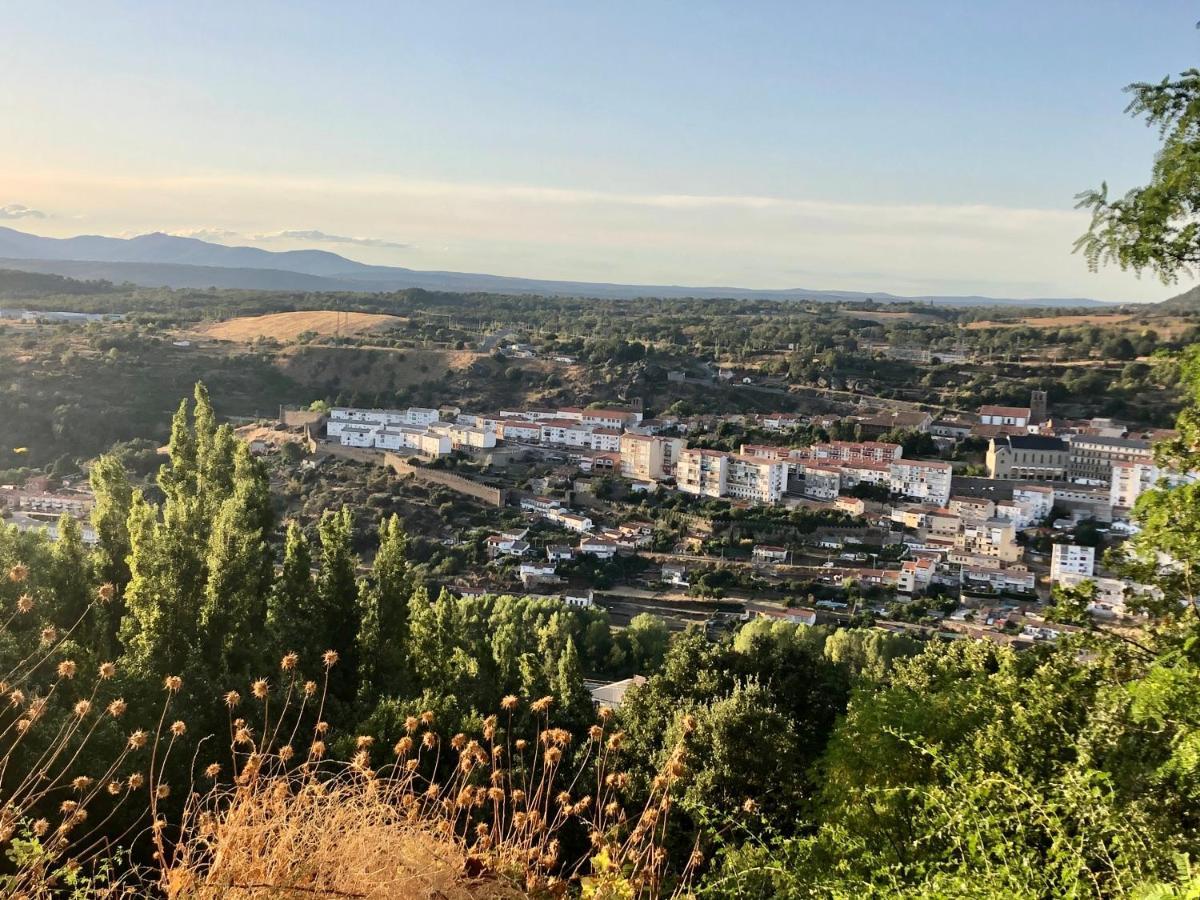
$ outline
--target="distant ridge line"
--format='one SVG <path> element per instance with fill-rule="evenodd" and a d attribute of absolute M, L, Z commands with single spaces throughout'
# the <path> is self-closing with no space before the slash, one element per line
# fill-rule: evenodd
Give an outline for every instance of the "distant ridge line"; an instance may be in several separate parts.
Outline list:
<path fill-rule="evenodd" d="M 158 232 L 127 239 L 98 236 L 48 238 L 0 226 L 0 267 L 91 280 L 127 282 L 146 287 L 201 288 L 207 287 L 286 291 L 383 292 L 408 289 L 470 293 L 530 294 L 602 299 L 732 299 L 830 302 L 928 303 L 933 305 L 1045 307 L 1064 308 L 1120 306 L 1088 298 L 997 298 L 973 295 L 904 296 L 883 292 L 793 289 L 759 289 L 719 286 L 647 285 L 537 279 L 462 272 L 428 271 L 364 264 L 321 250 L 269 251 L 251 247 L 232 247 Z"/>

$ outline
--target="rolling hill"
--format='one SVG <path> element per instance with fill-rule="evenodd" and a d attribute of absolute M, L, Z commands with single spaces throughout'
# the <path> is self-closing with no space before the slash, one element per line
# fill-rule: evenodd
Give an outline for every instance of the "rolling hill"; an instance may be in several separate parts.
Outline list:
<path fill-rule="evenodd" d="M 1088 298 L 1047 298 L 1013 299 L 976 296 L 941 296 L 907 297 L 884 293 L 804 289 L 759 290 L 725 286 L 644 285 L 563 281 L 367 265 L 321 250 L 270 251 L 249 247 L 233 247 L 156 232 L 127 239 L 91 235 L 53 239 L 0 226 L 0 267 L 87 279 L 98 279 L 155 287 L 192 288 L 215 287 L 272 290 L 381 292 L 412 288 L 470 293 L 532 294 L 610 299 L 661 298 L 732 298 L 766 300 L 929 302 L 949 305 L 1075 307 L 1108 305 Z"/>

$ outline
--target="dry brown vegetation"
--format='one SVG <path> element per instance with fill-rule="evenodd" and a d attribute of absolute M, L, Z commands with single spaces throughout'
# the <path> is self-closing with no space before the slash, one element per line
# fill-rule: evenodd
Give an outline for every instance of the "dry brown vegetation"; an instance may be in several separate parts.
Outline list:
<path fill-rule="evenodd" d="M 682 747 L 671 757 L 642 808 L 627 813 L 624 804 L 630 777 L 620 769 L 623 734 L 613 729 L 607 710 L 582 738 L 549 725 L 553 696 L 526 704 L 507 696 L 500 713 L 488 717 L 478 738 L 459 733 L 447 742 L 436 732 L 433 713 L 409 717 L 394 747 L 380 748 L 364 735 L 348 765 L 325 762 L 329 731 L 321 717 L 297 747 L 297 729 L 277 748 L 243 717 L 231 719 L 233 766 L 230 780 L 189 802 L 173 846 L 162 837 L 171 830 L 165 821 L 154 829 L 162 868 L 158 886 L 170 900 L 204 900 L 327 896 L 368 898 L 431 897 L 455 900 L 564 896 L 571 882 L 582 877 L 595 897 L 652 898 L 677 895 L 685 889 L 700 858 L 694 851 L 679 878 L 667 880 L 664 842 L 673 804 L 672 789 L 687 770 Z M 323 695 L 311 681 L 301 686 L 292 675 L 282 712 L 273 720 L 266 717 L 269 689 L 263 681 L 252 687 L 251 719 L 262 713 L 262 734 L 288 734 L 289 705 Z M 559 840 L 568 823 L 578 823 L 590 837 L 591 853 L 568 859 Z M 534 718 L 529 738 L 515 737 L 513 723 L 526 707 Z M 294 653 L 284 658 L 284 673 L 295 673 Z M 242 698 L 233 693 L 227 701 L 234 716 Z M 221 767 L 213 764 L 208 773 L 221 779 Z"/>
<path fill-rule="evenodd" d="M 445 351 L 441 350 L 306 346 L 287 348 L 276 356 L 275 361 L 285 374 L 303 384 L 320 386 L 333 393 L 343 390 L 372 392 L 394 390 L 442 378 L 448 373 L 468 366 L 479 355 L 469 351 Z"/>
<path fill-rule="evenodd" d="M 574 883 L 594 899 L 649 900 L 684 895 L 702 858 L 695 849 L 676 875 L 668 876 L 665 843 L 677 785 L 689 770 L 682 744 L 670 757 L 642 804 L 626 810 L 632 781 L 623 768 L 622 735 L 609 709 L 581 736 L 550 724 L 554 697 L 525 701 L 509 695 L 476 735 L 440 736 L 433 712 L 406 718 L 393 747 L 375 746 L 374 738 L 359 736 L 349 763 L 327 758 L 334 736 L 324 716 L 329 674 L 339 659 L 332 650 L 324 654 L 324 684 L 301 677 L 297 653 L 283 656 L 278 684 L 262 679 L 223 696 L 229 715 L 227 763 L 204 763 L 188 745 L 188 724 L 171 714 L 184 682 L 177 675 L 166 678 L 157 729 L 135 729 L 100 778 L 73 774 L 72 765 L 101 722 L 125 716 L 125 701 L 102 702 L 99 688 L 117 673 L 111 662 L 99 667 L 90 699 L 78 703 L 49 746 L 28 771 L 9 771 L 15 752 L 43 715 L 48 698 L 27 698 L 18 685 L 68 645 L 69 632 L 47 634 L 37 654 L 13 672 L 4 687 L 18 717 L 3 734 L 0 773 L 12 776 L 0 800 L 0 844 L 11 845 L 18 832 L 29 836 L 3 883 L 9 897 L 50 900 L 79 875 L 83 880 L 70 896 L 106 898 L 161 895 L 169 900 L 295 900 L 317 896 L 366 898 L 427 897 L 443 900 L 497 900 L 563 897 Z M 110 857 L 112 844 L 96 834 L 113 813 L 95 809 L 106 796 L 110 806 L 130 802 L 142 823 L 124 833 L 152 853 L 153 865 L 134 865 L 131 857 Z M 188 794 L 181 813 L 166 812 L 168 760 L 193 752 L 193 783 L 202 774 L 212 786 Z M 66 788 L 72 792 L 55 819 L 30 820 L 29 812 Z M 561 840 L 568 826 L 588 837 L 589 850 L 567 854 Z M 70 659 L 57 662 L 57 684 L 85 676 Z M 23 583 L 28 570 L 18 565 L 7 574 L 11 583 Z M 105 585 L 89 609 L 110 602 L 112 590 Z M 14 616 L 33 608 L 23 600 Z"/>
<path fill-rule="evenodd" d="M 983 320 L 972 322 L 964 326 L 967 330 L 982 330 L 992 328 L 1028 327 L 1046 329 L 1091 326 L 1113 329 L 1115 333 L 1136 334 L 1148 329 L 1157 332 L 1163 339 L 1175 339 L 1194 324 L 1188 320 L 1175 316 L 1149 316 L 1141 314 L 1098 314 L 1091 314 L 1024 317 L 1019 319 L 1001 321 L 993 320 Z"/>
<path fill-rule="evenodd" d="M 202 333 L 211 338 L 239 342 L 249 342 L 261 337 L 286 342 L 295 340 L 299 335 L 310 332 L 322 337 L 335 336 L 356 336 L 398 325 L 406 320 L 401 317 L 383 314 L 320 310 L 288 312 L 235 318 L 214 324 L 204 329 Z"/>

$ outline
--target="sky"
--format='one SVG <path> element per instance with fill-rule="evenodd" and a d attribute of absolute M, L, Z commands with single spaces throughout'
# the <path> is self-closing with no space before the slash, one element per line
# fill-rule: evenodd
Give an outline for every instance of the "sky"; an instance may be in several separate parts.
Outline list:
<path fill-rule="evenodd" d="M 3 50 L 0 79 L 0 224 L 44 235 L 174 233 L 272 249 L 321 248 L 375 264 L 544 278 L 651 284 L 886 291 L 898 294 L 1158 300 L 1188 288 L 1113 270 L 1090 273 L 1071 245 L 1088 223 L 1073 197 L 1105 180 L 1116 193 L 1147 181 L 1157 133 L 1124 115 L 1126 84 L 1172 75 L 1198 64 L 1197 5 L 1173 0 L 1010 0 L 970 3 L 934 0 L 608 2 L 237 2 L 172 3 L 0 0 Z"/>

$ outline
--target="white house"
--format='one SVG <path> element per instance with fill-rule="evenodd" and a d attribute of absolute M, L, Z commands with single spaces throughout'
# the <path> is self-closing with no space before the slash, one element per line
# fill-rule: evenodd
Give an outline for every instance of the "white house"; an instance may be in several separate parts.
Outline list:
<path fill-rule="evenodd" d="M 618 545 L 613 541 L 600 538 L 585 537 L 580 542 L 578 549 L 579 553 L 592 555 L 600 559 L 608 560 L 617 554 Z"/>
<path fill-rule="evenodd" d="M 1023 408 L 988 405 L 979 407 L 980 423 L 984 425 L 1027 427 L 1031 420 L 1031 409 L 1027 407 Z"/>
<path fill-rule="evenodd" d="M 755 562 L 770 564 L 781 563 L 787 563 L 789 556 L 789 552 L 786 547 L 769 545 L 754 545 L 752 552 L 752 557 Z"/>
<path fill-rule="evenodd" d="M 583 608 L 594 606 L 594 592 L 590 589 L 583 591 L 576 591 L 564 594 L 563 601 L 569 606 Z"/>

